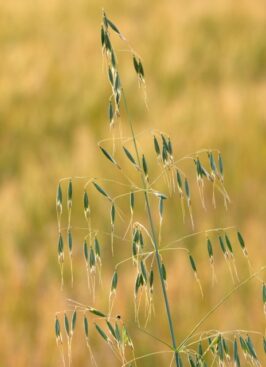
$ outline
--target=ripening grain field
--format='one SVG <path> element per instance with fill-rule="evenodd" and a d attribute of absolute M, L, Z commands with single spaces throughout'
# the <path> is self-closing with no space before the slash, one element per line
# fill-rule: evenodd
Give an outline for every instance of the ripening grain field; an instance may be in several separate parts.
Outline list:
<path fill-rule="evenodd" d="M 66 297 L 85 303 L 92 302 L 87 287 L 86 267 L 84 263 L 82 230 L 75 232 L 73 238 L 74 287 L 72 289 L 68 256 L 66 260 L 64 289 L 60 291 L 60 271 L 57 258 L 58 231 L 55 204 L 56 190 L 59 178 L 77 176 L 112 177 L 113 167 L 98 149 L 97 142 L 109 136 L 107 108 L 110 91 L 105 74 L 100 42 L 100 26 L 103 6 L 141 56 L 144 65 L 149 109 L 145 106 L 142 90 L 138 86 L 132 63 L 120 42 L 115 41 L 124 86 L 138 139 L 144 146 L 151 172 L 155 173 L 156 167 L 151 128 L 170 135 L 176 157 L 180 158 L 200 149 L 219 149 L 223 154 L 225 184 L 232 202 L 225 211 L 222 198 L 217 195 L 217 209 L 213 208 L 211 187 L 206 188 L 206 212 L 202 209 L 192 165 L 183 165 L 190 175 L 195 233 L 211 228 L 235 226 L 243 234 L 255 270 L 265 265 L 266 151 L 266 9 L 264 1 L 167 1 L 102 2 L 79 0 L 74 2 L 58 0 L 12 0 L 1 4 L 0 17 L 0 142 L 1 146 L 0 163 L 0 263 L 1 325 L 0 367 L 19 366 L 61 366 L 60 354 L 55 341 L 54 327 L 55 313 L 67 309 Z M 198 235 L 183 243 L 195 255 L 204 293 L 203 300 L 187 261 L 182 254 L 169 254 L 165 259 L 168 274 L 167 287 L 177 339 L 181 340 L 200 317 L 216 304 L 233 285 L 223 257 L 217 256 L 215 265 L 218 282 L 213 286 L 206 245 L 206 236 Z M 251 281 L 235 293 L 205 324 L 205 328 L 257 330 L 263 334 L 266 328 L 260 283 Z M 139 355 L 158 351 L 163 348 L 157 341 L 134 329 L 133 314 L 132 268 L 125 267 L 114 305 L 114 312 L 129 320 Z M 104 235 L 101 239 L 103 254 L 103 284 L 97 291 L 96 302 L 102 310 L 108 308 L 108 294 L 115 264 L 128 254 L 124 243 L 115 240 L 116 262 L 110 255 L 109 244 Z M 183 226 L 181 208 L 171 202 L 162 232 L 162 241 L 170 241 L 193 232 L 188 218 Z M 169 341 L 169 332 L 158 286 L 154 299 L 156 312 L 147 330 L 165 340 Z M 91 362 L 79 321 L 73 340 L 73 366 L 86 366 Z M 72 225 L 84 227 L 83 200 L 83 182 L 74 181 L 73 190 Z M 119 364 L 97 334 L 93 332 L 90 340 L 99 366 Z M 96 190 L 91 190 L 90 199 L 93 204 L 94 223 L 109 224 L 109 208 Z M 248 276 L 249 270 L 235 239 L 237 266 L 241 281 Z M 138 366 L 169 366 L 169 356 L 161 355 L 140 361 Z M 265 366 L 261 340 L 254 337 L 256 348 Z M 117 193 L 119 187 L 110 184 L 104 188 Z M 121 210 L 127 210 L 128 201 L 121 204 Z M 65 210 L 61 221 L 68 222 Z M 67 188 L 66 182 L 62 187 L 65 196 Z"/>

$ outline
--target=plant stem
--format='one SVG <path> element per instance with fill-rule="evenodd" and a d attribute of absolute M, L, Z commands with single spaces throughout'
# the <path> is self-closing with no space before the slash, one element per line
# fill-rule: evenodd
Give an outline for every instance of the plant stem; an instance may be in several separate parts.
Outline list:
<path fill-rule="evenodd" d="M 163 295 L 166 310 L 170 332 L 172 341 L 172 346 L 175 354 L 175 358 L 176 366 L 179 367 L 179 359 L 177 350 L 177 346 L 171 314 L 170 307 L 166 290 L 165 283 L 163 278 L 162 265 L 158 245 L 154 223 L 151 212 L 151 208 L 149 198 L 147 194 L 147 185 L 143 171 L 141 170 L 141 177 L 143 185 L 144 190 L 144 194 L 147 212 L 148 219 L 151 231 L 151 234 L 155 251 L 155 253 L 159 274 Z M 138 149 L 134 131 L 132 121 L 131 121 L 126 99 L 123 88 L 122 89 L 122 96 L 132 136 L 133 140 L 134 148 L 136 153 L 138 165 L 141 168 L 141 162 Z"/>

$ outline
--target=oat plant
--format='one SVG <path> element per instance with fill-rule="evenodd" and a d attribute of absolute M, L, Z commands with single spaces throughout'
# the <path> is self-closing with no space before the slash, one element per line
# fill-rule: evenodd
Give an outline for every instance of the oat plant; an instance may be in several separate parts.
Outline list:
<path fill-rule="evenodd" d="M 224 182 L 224 167 L 221 153 L 216 149 L 204 149 L 177 159 L 175 155 L 171 139 L 166 132 L 154 130 L 145 138 L 151 141 L 155 152 L 147 158 L 139 141 L 142 134 L 136 134 L 134 128 L 126 97 L 118 62 L 117 54 L 113 45 L 113 38 L 118 37 L 128 52 L 138 81 L 139 88 L 147 106 L 145 77 L 143 61 L 118 28 L 103 11 L 100 35 L 104 67 L 110 87 L 110 97 L 108 103 L 108 113 L 110 137 L 99 142 L 99 153 L 113 166 L 114 174 L 112 178 L 80 177 L 71 177 L 60 179 L 56 196 L 56 208 L 58 224 L 58 258 L 61 274 L 61 287 L 63 287 L 65 263 L 70 267 L 72 287 L 74 282 L 72 259 L 72 253 L 74 241 L 73 231 L 81 231 L 84 235 L 83 243 L 75 244 L 84 258 L 84 270 L 91 304 L 84 304 L 77 300 L 68 299 L 67 310 L 56 314 L 55 321 L 55 334 L 63 365 L 71 365 L 72 340 L 77 326 L 83 328 L 84 344 L 88 349 L 91 366 L 97 366 L 97 359 L 94 355 L 91 343 L 91 336 L 94 332 L 110 349 L 118 361 L 118 366 L 136 366 L 149 356 L 168 352 L 171 366 L 205 367 L 210 366 L 263 366 L 264 355 L 259 356 L 255 348 L 254 337 L 261 340 L 266 354 L 266 340 L 263 331 L 243 330 L 211 330 L 201 331 L 205 321 L 238 290 L 254 278 L 261 282 L 262 290 L 262 312 L 266 313 L 266 286 L 262 278 L 265 267 L 255 271 L 252 265 L 244 238 L 238 229 L 234 227 L 208 229 L 202 232 L 194 232 L 194 221 L 191 194 L 191 181 L 195 180 L 203 209 L 206 209 L 205 196 L 211 190 L 206 190 L 206 186 L 211 186 L 212 204 L 216 207 L 216 196 L 221 195 L 226 209 L 230 201 Z M 191 270 L 200 291 L 204 297 L 204 287 L 201 283 L 195 256 L 186 244 L 186 240 L 197 236 L 206 242 L 206 252 L 213 286 L 218 281 L 215 269 L 215 258 L 220 256 L 224 258 L 226 271 L 230 274 L 232 285 L 228 293 L 197 322 L 181 339 L 177 340 L 167 292 L 167 281 L 173 274 L 167 272 L 165 259 L 168 254 L 183 252 L 187 258 L 188 273 Z M 127 327 L 125 319 L 113 313 L 120 278 L 126 277 L 135 273 L 132 285 L 132 296 L 135 312 L 135 325 L 138 332 L 147 334 L 166 347 L 165 351 L 151 352 L 141 355 L 135 349 L 131 331 Z M 182 212 L 182 221 L 191 221 L 191 233 L 185 236 L 168 242 L 162 235 L 166 205 L 169 200 L 178 202 Z M 154 297 L 160 297 L 165 309 L 168 322 L 170 342 L 160 339 L 148 331 L 148 324 L 155 322 L 155 312 Z M 102 270 L 105 266 L 103 252 L 112 257 L 115 264 L 110 282 L 110 289 L 106 289 L 107 309 L 103 310 L 97 307 L 97 290 L 102 281 Z M 72 210 L 74 186 L 83 184 L 84 189 L 82 206 L 86 225 L 79 227 L 72 226 Z M 109 205 L 109 224 L 107 229 L 102 223 L 95 223 L 91 194 L 99 196 L 100 205 Z M 250 276 L 242 281 L 238 273 L 235 252 L 235 246 L 240 246 L 250 272 Z M 190 161 L 195 173 L 196 180 L 187 174 L 181 167 L 184 160 Z M 158 170 L 154 173 L 149 164 L 150 160 L 156 160 Z M 154 291 L 154 284 L 157 280 L 162 292 L 157 296 Z M 122 245 L 128 256 L 122 259 L 119 255 Z M 128 204 L 127 214 L 120 208 L 126 199 Z M 135 202 L 143 202 L 142 214 Z M 130 136 L 124 136 L 125 124 L 130 132 Z M 116 189 L 116 194 L 112 193 L 113 184 Z M 64 210 L 67 215 L 62 217 Z"/>

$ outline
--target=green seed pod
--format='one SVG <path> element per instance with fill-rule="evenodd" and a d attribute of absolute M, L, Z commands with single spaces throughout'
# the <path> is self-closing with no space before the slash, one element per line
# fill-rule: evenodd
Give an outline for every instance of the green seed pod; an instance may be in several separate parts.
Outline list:
<path fill-rule="evenodd" d="M 68 233 L 67 237 L 68 241 L 68 246 L 70 254 L 72 253 L 73 244 L 72 235 L 71 231 L 69 230 L 68 229 Z"/>
<path fill-rule="evenodd" d="M 228 236 L 226 235 L 228 234 L 225 234 L 225 238 L 227 247 L 229 250 L 231 254 L 233 254 L 233 250 L 232 245 Z"/>
<path fill-rule="evenodd" d="M 262 294 L 263 304 L 266 305 L 266 284 L 264 283 L 263 282 L 262 290 Z"/>
<path fill-rule="evenodd" d="M 210 151 L 208 155 L 211 169 L 215 174 L 216 171 L 216 167 L 213 155 L 212 151 L 211 153 Z"/>
<path fill-rule="evenodd" d="M 58 185 L 57 191 L 56 204 L 58 208 L 62 208 L 62 189 L 60 183 Z"/>
<path fill-rule="evenodd" d="M 139 61 L 139 74 L 144 81 L 144 69 L 142 64 L 140 60 Z"/>
<path fill-rule="evenodd" d="M 113 105 L 111 100 L 109 100 L 108 111 L 108 116 L 110 125 L 112 125 L 114 121 L 114 110 Z"/>
<path fill-rule="evenodd" d="M 245 248 L 245 243 L 243 238 L 240 232 L 238 230 L 237 235 L 237 237 L 240 245 L 243 251 Z"/>
<path fill-rule="evenodd" d="M 100 243 L 99 242 L 97 238 L 98 237 L 95 237 L 94 242 L 95 252 L 96 256 L 101 257 Z"/>
<path fill-rule="evenodd" d="M 225 247 L 224 242 L 221 236 L 219 236 L 219 240 L 220 246 L 222 250 L 223 254 L 226 254 L 226 250 Z"/>
<path fill-rule="evenodd" d="M 117 163 L 114 158 L 110 155 L 110 153 L 106 151 L 103 147 L 100 146 L 100 148 L 102 152 L 109 161 L 110 161 L 115 165 L 117 165 Z"/>
<path fill-rule="evenodd" d="M 108 198 L 110 197 L 108 195 L 103 188 L 97 183 L 93 181 L 94 182 L 92 182 L 94 186 L 97 190 L 99 192 L 104 196 Z"/>
<path fill-rule="evenodd" d="M 164 263 L 161 264 L 161 268 L 163 279 L 166 283 L 167 278 L 167 274 L 166 269 Z"/>
<path fill-rule="evenodd" d="M 116 26 L 110 19 L 106 18 L 106 19 L 108 26 L 110 26 L 112 30 L 118 34 L 119 36 L 120 34 L 120 32 Z"/>
<path fill-rule="evenodd" d="M 118 281 L 118 274 L 116 270 L 113 275 L 112 281 L 111 284 L 111 292 L 115 292 L 117 287 Z"/>
<path fill-rule="evenodd" d="M 63 238 L 60 232 L 59 236 L 58 245 L 58 256 L 62 255 L 64 251 L 64 245 Z"/>
<path fill-rule="evenodd" d="M 132 162 L 135 166 L 136 164 L 135 160 L 132 155 L 128 150 L 127 148 L 123 147 L 123 149 L 127 157 L 131 162 L 131 164 Z"/>
<path fill-rule="evenodd" d="M 178 170 L 176 170 L 176 174 L 178 186 L 181 191 L 182 189 L 182 179 L 180 174 Z"/>
<path fill-rule="evenodd" d="M 153 288 L 154 278 L 154 273 L 152 269 L 150 272 L 149 281 L 149 285 L 151 289 Z"/>
<path fill-rule="evenodd" d="M 115 331 L 111 323 L 107 320 L 106 319 L 106 323 L 109 330 L 114 338 L 116 339 L 116 336 Z"/>
<path fill-rule="evenodd" d="M 68 185 L 68 191 L 67 202 L 68 208 L 71 208 L 72 206 L 73 189 L 72 185 L 72 181 L 70 178 Z"/>
<path fill-rule="evenodd" d="M 106 317 L 106 315 L 100 311 L 94 308 L 90 308 L 89 311 L 91 313 L 97 316 L 102 317 Z"/>
<path fill-rule="evenodd" d="M 207 246 L 209 258 L 212 260 L 213 258 L 213 250 L 211 242 L 209 238 L 207 240 Z"/>
<path fill-rule="evenodd" d="M 168 138 L 167 145 L 169 154 L 172 156 L 173 154 L 172 144 L 170 138 Z"/>
<path fill-rule="evenodd" d="M 185 192 L 188 199 L 190 199 L 190 190 L 187 178 L 185 178 Z"/>
<path fill-rule="evenodd" d="M 101 27 L 101 43 L 103 49 L 105 46 L 105 33 L 103 27 Z"/>
<path fill-rule="evenodd" d="M 88 246 L 86 240 L 84 240 L 84 254 L 86 262 L 88 263 L 89 256 L 88 253 Z"/>
<path fill-rule="evenodd" d="M 258 360 L 256 352 L 252 341 L 249 335 L 248 336 L 246 339 L 246 346 L 247 344 L 249 354 L 256 360 Z"/>
<path fill-rule="evenodd" d="M 70 333 L 69 322 L 66 314 L 64 314 L 64 319 L 65 329 L 68 336 L 70 335 Z"/>
<path fill-rule="evenodd" d="M 135 204 L 135 196 L 133 192 L 131 192 L 130 195 L 130 209 L 133 214 L 133 212 Z"/>
<path fill-rule="evenodd" d="M 90 213 L 89 200 L 88 195 L 86 191 L 84 191 L 83 201 L 84 209 L 85 217 L 87 218 Z"/>
<path fill-rule="evenodd" d="M 115 217 L 116 213 L 115 206 L 116 205 L 112 204 L 111 209 L 111 221 L 112 227 L 114 225 L 115 221 Z"/>
<path fill-rule="evenodd" d="M 194 260 L 192 256 L 193 255 L 189 255 L 189 258 L 190 262 L 193 272 L 195 272 L 196 274 L 197 270 L 196 265 Z"/>
<path fill-rule="evenodd" d="M 55 324 L 55 334 L 57 339 L 60 338 L 61 334 L 60 327 L 60 323 L 58 318 L 57 317 L 56 315 Z"/>
<path fill-rule="evenodd" d="M 142 155 L 142 165 L 144 173 L 146 178 L 148 177 L 148 168 L 146 160 L 144 155 Z"/>
<path fill-rule="evenodd" d="M 76 310 L 75 310 L 72 315 L 71 327 L 72 333 L 72 335 L 74 331 L 76 326 L 77 314 Z"/>
<path fill-rule="evenodd" d="M 133 56 L 133 62 L 134 68 L 137 74 L 139 74 L 139 64 L 134 54 Z"/>
<path fill-rule="evenodd" d="M 240 364 L 240 360 L 238 352 L 238 348 L 237 341 L 235 338 L 233 346 L 233 356 L 235 367 L 239 367 L 241 366 Z"/>
<path fill-rule="evenodd" d="M 108 342 L 108 337 L 101 327 L 99 325 L 95 324 L 96 329 L 103 339 L 107 342 Z"/>
<path fill-rule="evenodd" d="M 93 269 L 95 267 L 96 263 L 95 255 L 94 251 L 92 247 L 90 247 L 90 268 Z"/>
<path fill-rule="evenodd" d="M 160 147 L 157 139 L 156 136 L 153 137 L 154 141 L 154 148 L 157 155 L 158 156 L 160 156 Z"/>
<path fill-rule="evenodd" d="M 144 280 L 146 284 L 147 280 L 147 276 L 146 267 L 142 259 L 140 263 L 141 268 L 141 272 Z"/>
<path fill-rule="evenodd" d="M 86 338 L 90 337 L 89 336 L 89 331 L 88 320 L 85 314 L 84 316 L 84 320 L 83 318 L 84 324 L 84 330 Z"/>
<path fill-rule="evenodd" d="M 222 157 L 220 152 L 218 156 L 218 160 L 219 170 L 221 175 L 223 178 L 223 170 L 224 172 L 223 167 L 223 162 Z"/>

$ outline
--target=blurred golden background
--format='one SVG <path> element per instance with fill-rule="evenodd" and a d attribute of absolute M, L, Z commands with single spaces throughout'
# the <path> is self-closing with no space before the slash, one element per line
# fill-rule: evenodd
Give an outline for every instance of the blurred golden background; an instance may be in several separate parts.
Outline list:
<path fill-rule="evenodd" d="M 0 367 L 19 366 L 60 366 L 61 362 L 54 335 L 54 312 L 66 309 L 66 298 L 71 297 L 83 302 L 89 302 L 82 248 L 82 233 L 78 233 L 74 239 L 74 264 L 75 278 L 74 289 L 70 288 L 67 274 L 65 290 L 60 292 L 60 274 L 57 262 L 57 227 L 55 211 L 55 194 L 58 181 L 61 177 L 76 176 L 90 176 L 111 177 L 113 169 L 97 148 L 97 141 L 108 136 L 107 103 L 110 91 L 103 68 L 99 34 L 102 6 L 142 57 L 146 76 L 149 110 L 145 108 L 141 91 L 138 87 L 130 56 L 122 51 L 119 55 L 123 82 L 137 133 L 147 129 L 147 137 L 140 136 L 151 165 L 155 161 L 149 129 L 154 128 L 170 133 L 177 158 L 202 148 L 217 148 L 222 150 L 225 168 L 225 182 L 232 201 L 227 213 L 219 199 L 217 209 L 210 208 L 211 189 L 208 193 L 208 212 L 201 208 L 196 186 L 192 189 L 196 230 L 233 225 L 241 229 L 256 269 L 265 264 L 266 152 L 266 9 L 264 0 L 250 1 L 139 1 L 45 0 L 13 0 L 2 2 L 0 13 L 0 141 L 1 145 L 0 166 L 0 269 L 1 312 L 0 335 Z M 202 300 L 186 260 L 176 252 L 165 256 L 168 272 L 168 289 L 177 337 L 180 342 L 195 322 L 233 286 L 221 255 L 217 256 L 217 273 L 220 281 L 212 289 L 204 235 L 183 244 L 194 250 L 206 297 Z M 253 281 L 231 298 L 204 326 L 209 328 L 258 330 L 263 333 L 265 328 L 260 284 Z M 118 292 L 115 311 L 124 315 L 125 320 L 132 317 L 133 284 L 129 281 L 132 268 L 130 264 L 121 277 L 122 286 Z M 169 335 L 159 288 L 155 295 L 157 315 L 147 329 L 168 341 Z M 189 221 L 184 227 L 173 209 L 169 215 L 163 238 L 170 240 L 191 232 Z M 106 308 L 114 262 L 107 254 L 103 260 L 104 285 L 97 300 L 97 308 Z M 118 365 L 96 333 L 92 330 L 91 337 L 98 365 Z M 163 349 L 161 345 L 142 333 L 134 330 L 134 323 L 129 323 L 136 340 L 137 355 Z M 89 366 L 89 358 L 84 342 L 73 336 L 73 366 Z M 84 224 L 82 213 L 82 182 L 74 182 L 74 203 L 79 201 L 73 215 L 75 224 Z M 97 193 L 91 200 L 99 200 L 99 205 L 95 205 L 95 223 L 103 218 L 108 225 L 108 211 Z M 169 365 L 169 357 L 161 356 L 140 361 L 139 366 L 154 366 Z M 247 266 L 238 250 L 238 266 L 241 280 L 248 274 Z M 255 343 L 262 356 L 261 339 L 255 339 Z M 125 45 L 115 40 L 117 49 L 123 51 Z"/>

